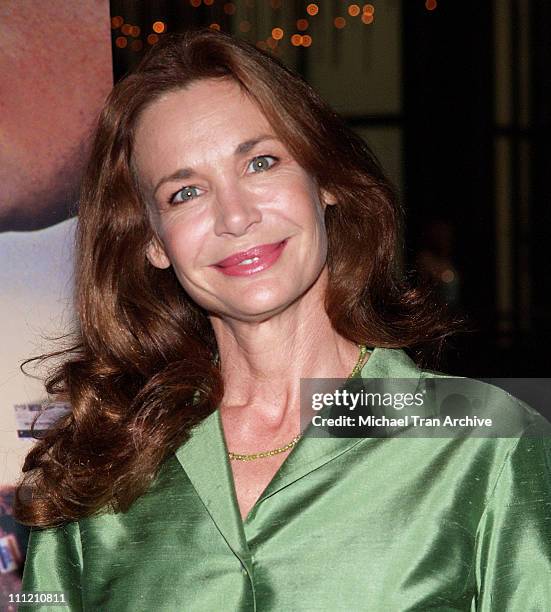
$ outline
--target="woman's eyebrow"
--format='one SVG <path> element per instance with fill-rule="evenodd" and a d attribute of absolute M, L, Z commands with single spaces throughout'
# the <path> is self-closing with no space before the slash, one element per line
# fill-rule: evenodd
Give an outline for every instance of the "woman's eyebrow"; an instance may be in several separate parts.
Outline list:
<path fill-rule="evenodd" d="M 250 139 L 242 143 L 237 146 L 234 152 L 234 156 L 238 156 L 246 154 L 252 150 L 256 145 L 267 140 L 278 140 L 275 136 L 267 134 L 266 135 L 262 135 L 252 139 Z"/>
<path fill-rule="evenodd" d="M 251 151 L 257 144 L 269 140 L 279 140 L 275 135 L 265 134 L 245 141 L 236 146 L 233 156 L 238 157 L 244 155 Z M 153 189 L 153 195 L 155 196 L 158 190 L 164 183 L 179 180 L 185 180 L 191 178 L 196 174 L 194 170 L 190 168 L 182 168 L 160 179 Z"/>

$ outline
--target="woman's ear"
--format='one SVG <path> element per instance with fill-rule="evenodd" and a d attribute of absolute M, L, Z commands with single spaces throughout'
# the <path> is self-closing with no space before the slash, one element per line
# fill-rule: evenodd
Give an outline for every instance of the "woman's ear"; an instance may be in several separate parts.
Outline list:
<path fill-rule="evenodd" d="M 328 205 L 333 205 L 337 204 L 337 201 L 335 197 L 328 191 L 324 189 L 321 189 L 321 198 L 324 208 Z"/>
<path fill-rule="evenodd" d="M 146 256 L 149 261 L 155 268 L 165 269 L 171 266 L 170 260 L 169 260 L 163 247 L 157 237 L 153 237 L 147 247 L 146 252 Z"/>

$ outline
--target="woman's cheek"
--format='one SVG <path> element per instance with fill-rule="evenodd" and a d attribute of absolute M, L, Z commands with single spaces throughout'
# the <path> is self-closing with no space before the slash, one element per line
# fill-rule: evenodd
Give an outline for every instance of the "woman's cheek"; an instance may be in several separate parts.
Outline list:
<path fill-rule="evenodd" d="M 207 231 L 199 222 L 195 223 L 187 223 L 174 223 L 166 231 L 164 243 L 167 250 L 181 266 L 192 265 L 197 255 L 205 251 L 205 240 L 208 235 Z"/>

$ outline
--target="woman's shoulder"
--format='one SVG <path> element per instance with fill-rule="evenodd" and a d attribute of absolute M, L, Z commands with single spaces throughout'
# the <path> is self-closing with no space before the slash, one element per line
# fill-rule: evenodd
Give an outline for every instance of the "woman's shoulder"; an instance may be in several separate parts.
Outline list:
<path fill-rule="evenodd" d="M 384 379 L 386 388 L 410 391 L 414 389 L 423 394 L 423 415 L 429 416 L 453 419 L 464 419 L 456 422 L 473 425 L 471 433 L 478 437 L 499 438 L 537 437 L 543 439 L 546 447 L 551 446 L 551 424 L 548 418 L 548 412 L 551 408 L 551 386 L 537 379 L 473 378 L 454 375 L 440 371 L 421 367 L 402 349 L 374 348 L 360 375 L 365 379 Z"/>

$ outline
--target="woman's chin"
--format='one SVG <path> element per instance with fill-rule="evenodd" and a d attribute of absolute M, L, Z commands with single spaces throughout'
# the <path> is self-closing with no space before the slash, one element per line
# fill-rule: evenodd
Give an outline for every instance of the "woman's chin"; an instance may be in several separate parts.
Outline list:
<path fill-rule="evenodd" d="M 270 318 L 275 315 L 284 311 L 294 300 L 290 299 L 285 300 L 272 298 L 273 299 L 242 299 L 226 305 L 226 307 L 215 312 L 211 311 L 215 316 L 225 319 L 232 319 L 247 322 L 261 322 Z"/>
<path fill-rule="evenodd" d="M 230 318 L 238 320 L 260 322 L 284 311 L 306 297 L 309 292 L 317 292 L 317 283 L 320 279 L 319 276 L 285 284 L 281 282 L 274 283 L 272 279 L 262 285 L 258 284 L 243 288 L 236 294 L 229 295 L 215 308 L 206 308 L 211 312 L 222 318 Z"/>

